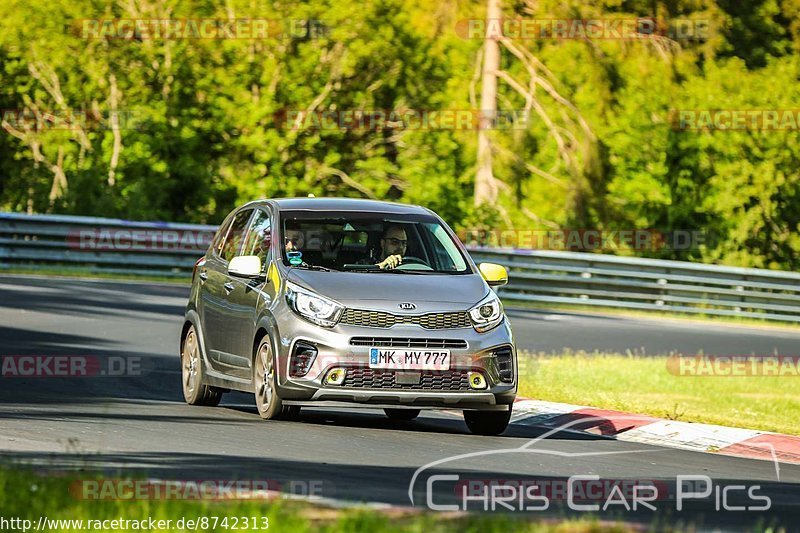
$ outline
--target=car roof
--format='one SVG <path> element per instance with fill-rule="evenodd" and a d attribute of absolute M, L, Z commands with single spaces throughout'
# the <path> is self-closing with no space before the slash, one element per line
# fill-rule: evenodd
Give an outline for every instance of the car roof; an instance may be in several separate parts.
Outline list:
<path fill-rule="evenodd" d="M 269 203 L 276 206 L 281 211 L 294 210 L 327 211 L 356 211 L 377 212 L 395 214 L 429 214 L 428 210 L 418 205 L 414 205 L 365 199 L 343 198 L 330 198 L 300 197 L 296 198 L 264 199 L 249 203 L 248 205 Z"/>

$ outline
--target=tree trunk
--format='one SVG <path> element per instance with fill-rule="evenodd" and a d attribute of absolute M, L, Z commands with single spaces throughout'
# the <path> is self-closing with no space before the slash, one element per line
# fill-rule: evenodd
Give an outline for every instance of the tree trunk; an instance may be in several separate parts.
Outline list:
<path fill-rule="evenodd" d="M 478 152 L 477 157 L 478 167 L 475 181 L 474 194 L 474 202 L 477 207 L 484 203 L 494 204 L 497 197 L 497 188 L 493 174 L 492 167 L 491 141 L 489 137 L 489 131 L 496 118 L 497 106 L 497 72 L 500 66 L 500 51 L 498 42 L 495 37 L 496 28 L 501 28 L 501 15 L 500 0 L 487 0 L 487 14 L 482 71 L 482 84 L 480 110 L 481 116 L 478 133 Z"/>

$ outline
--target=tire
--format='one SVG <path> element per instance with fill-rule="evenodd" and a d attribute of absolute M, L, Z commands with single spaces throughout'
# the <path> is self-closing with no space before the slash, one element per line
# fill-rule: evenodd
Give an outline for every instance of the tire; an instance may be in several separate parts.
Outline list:
<path fill-rule="evenodd" d="M 189 329 L 184 339 L 181 352 L 182 386 L 185 400 L 189 405 L 212 406 L 218 406 L 223 393 L 220 389 L 204 384 L 204 370 L 197 333 L 194 324 Z"/>
<path fill-rule="evenodd" d="M 299 414 L 300 406 L 285 406 L 279 395 L 276 384 L 277 369 L 274 356 L 269 337 L 265 335 L 260 342 L 256 351 L 253 369 L 254 374 L 253 379 L 255 387 L 254 393 L 258 412 L 262 419 L 269 420 L 284 420 L 296 418 Z"/>
<path fill-rule="evenodd" d="M 511 416 L 511 409 L 503 412 L 497 411 L 464 411 L 464 417 L 466 424 L 471 432 L 476 435 L 493 436 L 502 434 L 506 429 L 509 424 Z"/>
<path fill-rule="evenodd" d="M 418 417 L 421 411 L 418 409 L 408 409 L 386 408 L 384 411 L 386 415 L 390 420 L 401 421 L 409 421 L 413 420 Z"/>

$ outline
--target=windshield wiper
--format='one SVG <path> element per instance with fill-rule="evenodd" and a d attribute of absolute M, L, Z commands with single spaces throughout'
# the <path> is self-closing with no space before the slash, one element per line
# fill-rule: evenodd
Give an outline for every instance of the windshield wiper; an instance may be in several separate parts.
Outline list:
<path fill-rule="evenodd" d="M 331 272 L 332 269 L 325 267 L 317 265 L 311 265 L 304 263 L 300 265 L 292 265 L 291 268 L 294 268 L 307 270 L 318 271 Z"/>
<path fill-rule="evenodd" d="M 381 269 L 377 269 L 353 270 L 358 272 L 379 273 L 405 274 L 412 274 L 417 275 L 423 273 L 427 271 L 415 270 L 388 269 Z"/>

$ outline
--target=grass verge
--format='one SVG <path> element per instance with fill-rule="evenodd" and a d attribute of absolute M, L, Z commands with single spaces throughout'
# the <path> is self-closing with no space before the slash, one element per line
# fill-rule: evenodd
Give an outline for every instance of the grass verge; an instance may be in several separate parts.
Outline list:
<path fill-rule="evenodd" d="M 571 519 L 525 520 L 501 515 L 451 514 L 398 510 L 335 509 L 311 503 L 285 499 L 212 501 L 206 500 L 85 500 L 75 496 L 76 477 L 61 474 L 46 476 L 15 468 L 0 467 L 0 499 L 3 503 L 0 520 L 19 519 L 17 523 L 7 523 L 3 530 L 35 530 L 41 517 L 51 520 L 74 521 L 70 523 L 45 522 L 44 531 L 185 531 L 261 531 L 298 533 L 309 532 L 393 532 L 408 531 L 433 533 L 453 531 L 499 533 L 513 531 L 537 533 L 558 532 L 590 533 L 603 531 L 626 532 L 635 530 L 625 524 L 602 522 L 592 518 Z M 130 523 L 102 523 L 114 520 L 146 520 L 171 520 L 171 524 L 157 524 L 156 529 L 142 528 Z M 201 520 L 203 516 L 208 519 L 204 527 L 200 521 L 197 528 L 187 527 L 187 520 Z M 98 479 L 97 475 L 82 474 L 81 480 Z M 247 528 L 243 520 L 246 516 L 248 520 Z"/>
<path fill-rule="evenodd" d="M 797 393 L 800 376 L 678 376 L 668 372 L 666 356 L 633 356 L 620 354 L 574 353 L 557 356 L 531 353 L 521 350 L 519 354 L 520 364 L 520 396 L 556 402 L 584 405 L 684 421 L 705 423 L 798 435 L 800 430 L 800 397 Z"/>

